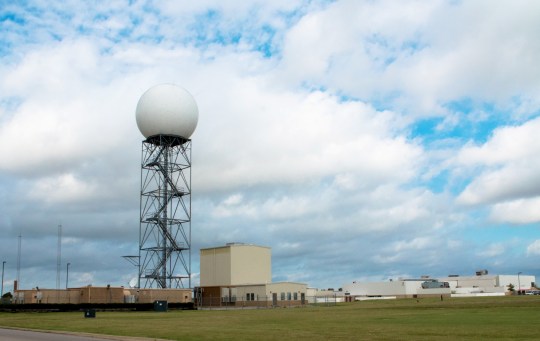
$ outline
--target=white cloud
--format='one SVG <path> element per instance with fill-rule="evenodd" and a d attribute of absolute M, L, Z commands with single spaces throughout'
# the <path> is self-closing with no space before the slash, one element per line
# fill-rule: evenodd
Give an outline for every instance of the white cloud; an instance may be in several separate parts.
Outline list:
<path fill-rule="evenodd" d="M 400 241 L 396 243 L 391 247 L 394 252 L 399 252 L 409 250 L 416 250 L 423 249 L 429 246 L 433 246 L 433 241 L 426 237 L 418 237 L 408 241 Z"/>
<path fill-rule="evenodd" d="M 79 273 L 73 274 L 73 271 L 72 274 L 72 281 L 70 284 L 74 286 L 78 286 L 76 285 L 83 286 L 91 285 L 95 282 L 95 277 L 94 273 L 86 272 L 78 274 Z"/>
<path fill-rule="evenodd" d="M 503 127 L 496 129 L 491 137 L 487 142 L 480 146 L 472 145 L 466 146 L 457 156 L 457 161 L 461 164 L 474 166 L 478 164 L 492 166 L 502 165 L 511 162 L 532 161 L 533 157 L 540 152 L 540 143 L 536 135 L 540 128 L 540 118 L 534 118 L 520 125 Z"/>
<path fill-rule="evenodd" d="M 489 245 L 485 248 L 485 249 L 479 252 L 478 253 L 479 256 L 484 257 L 490 257 L 488 258 L 496 257 L 502 255 L 505 251 L 505 246 L 501 243 L 493 243 Z"/>
<path fill-rule="evenodd" d="M 536 137 L 538 129 L 540 129 L 540 119 L 537 118 L 526 122 L 519 126 L 501 128 L 495 131 L 492 137 L 484 144 L 480 146 L 467 146 L 461 150 L 456 159 L 458 166 L 463 166 L 472 169 L 474 176 L 471 182 L 458 197 L 459 203 L 470 204 L 496 203 L 504 201 L 529 198 L 540 195 L 540 179 L 537 175 L 540 170 L 540 162 L 536 161 L 536 156 L 540 151 L 540 142 Z"/>
<path fill-rule="evenodd" d="M 540 255 L 540 240 L 536 240 L 527 246 L 527 255 L 533 255 L 531 256 Z"/>
<path fill-rule="evenodd" d="M 56 178 L 39 179 L 29 191 L 29 197 L 32 199 L 42 199 L 49 203 L 71 203 L 85 200 L 95 195 L 96 190 L 96 186 L 91 184 L 86 183 L 77 178 L 72 174 L 63 174 Z"/>
<path fill-rule="evenodd" d="M 217 218 L 236 217 L 255 217 L 256 215 L 257 207 L 249 203 L 244 203 L 243 196 L 240 194 L 234 194 L 225 199 L 212 210 L 212 215 Z"/>
<path fill-rule="evenodd" d="M 240 194 L 233 194 L 224 200 L 223 204 L 227 206 L 237 205 L 241 203 L 243 199 L 243 196 Z"/>
<path fill-rule="evenodd" d="M 474 179 L 472 183 L 461 193 L 458 199 L 461 203 L 470 204 L 488 203 L 517 198 L 530 197 L 540 194 L 540 182 L 537 178 L 538 170 L 536 165 L 532 164 L 530 165 L 517 166 L 509 165 L 499 170 L 485 171 Z"/>
<path fill-rule="evenodd" d="M 441 241 L 436 239 L 432 235 L 419 237 L 413 237 L 408 240 L 406 235 L 401 235 L 403 239 L 392 242 L 382 250 L 376 252 L 371 258 L 374 262 L 384 264 L 393 265 L 394 267 L 411 262 L 422 265 L 426 270 L 436 263 L 437 251 L 441 249 L 442 245 Z M 431 234 L 427 229 L 425 232 Z"/>
<path fill-rule="evenodd" d="M 130 141 L 135 142 L 136 130 L 132 117 L 131 109 L 138 96 L 128 89 L 131 76 L 124 79 L 105 79 L 114 75 L 104 76 L 109 70 L 97 64 L 109 62 L 106 57 L 99 55 L 96 47 L 88 41 L 60 43 L 40 49 L 27 55 L 20 63 L 4 72 L 5 78 L 0 84 L 0 88 L 6 96 L 14 96 L 21 99 L 22 103 L 5 119 L 0 127 L 0 155 L 9 162 L 2 163 L 0 169 L 12 172 L 21 172 L 31 174 L 66 170 L 84 162 L 89 158 L 101 156 L 113 148 L 121 149 Z"/>
<path fill-rule="evenodd" d="M 537 208 L 540 207 L 540 197 L 536 197 L 534 198 L 513 200 L 511 201 L 495 204 L 491 209 L 490 217 L 496 222 L 502 223 L 525 224 L 534 223 L 540 221 L 540 213 Z"/>
<path fill-rule="evenodd" d="M 506 105 L 508 100 L 518 95 L 534 99 L 534 111 L 538 110 L 540 103 L 538 95 L 538 70 L 535 66 L 535 58 L 540 52 L 540 43 L 527 44 L 535 38 L 534 33 L 538 28 L 538 22 L 533 9 L 539 4 L 523 0 L 521 4 L 473 2 L 455 3 L 444 1 L 435 1 L 428 4 L 414 1 L 380 1 L 376 2 L 338 1 L 321 11 L 309 13 L 287 34 L 284 44 L 284 77 L 319 86 L 335 89 L 355 97 L 368 98 L 390 93 L 394 93 L 394 104 L 410 113 L 434 114 L 443 115 L 442 103 L 471 97 Z M 508 30 L 508 25 L 515 25 L 515 29 Z"/>
<path fill-rule="evenodd" d="M 211 142 L 201 146 L 200 154 L 201 163 L 194 165 L 200 175 L 200 185 L 204 188 L 229 188 L 233 186 L 252 186 L 259 183 L 294 183 L 310 181 L 344 172 L 360 176 L 365 182 L 395 181 L 400 182 L 405 181 L 414 175 L 417 162 L 422 160 L 420 148 L 400 137 L 394 137 L 391 112 L 378 112 L 361 102 L 340 103 L 337 98 L 318 92 L 307 94 L 282 93 L 270 88 L 262 88 L 251 79 L 237 79 L 237 84 L 223 85 L 217 93 L 220 99 L 214 103 L 226 102 L 231 107 L 227 113 L 221 108 L 205 108 L 206 103 L 202 103 L 203 113 L 213 113 L 213 121 L 203 117 L 196 138 Z M 219 177 L 213 175 L 215 167 L 222 170 Z"/>

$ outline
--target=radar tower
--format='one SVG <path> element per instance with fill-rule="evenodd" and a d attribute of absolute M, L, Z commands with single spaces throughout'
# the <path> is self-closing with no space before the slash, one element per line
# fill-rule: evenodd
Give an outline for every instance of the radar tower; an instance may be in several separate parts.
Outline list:
<path fill-rule="evenodd" d="M 138 268 L 138 288 L 191 288 L 191 158 L 192 144 L 190 138 L 196 127 L 198 119 L 198 108 L 191 94 L 181 87 L 170 84 L 161 84 L 151 88 L 142 95 L 137 105 L 136 113 L 137 125 L 146 139 L 142 142 L 139 245 Z"/>

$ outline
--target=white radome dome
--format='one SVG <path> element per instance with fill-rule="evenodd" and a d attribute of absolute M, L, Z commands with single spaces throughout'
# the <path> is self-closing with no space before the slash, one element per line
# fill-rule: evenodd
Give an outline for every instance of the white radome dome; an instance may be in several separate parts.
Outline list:
<path fill-rule="evenodd" d="M 159 134 L 179 136 L 188 140 L 196 128 L 198 121 L 198 107 L 193 97 L 188 91 L 181 87 L 173 84 L 161 84 L 152 87 L 145 92 L 139 100 L 136 109 L 136 119 L 137 125 L 140 131 L 145 138 Z"/>

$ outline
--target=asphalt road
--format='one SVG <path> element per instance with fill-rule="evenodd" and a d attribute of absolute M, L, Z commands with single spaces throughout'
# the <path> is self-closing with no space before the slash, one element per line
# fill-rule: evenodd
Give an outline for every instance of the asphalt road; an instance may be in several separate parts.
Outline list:
<path fill-rule="evenodd" d="M 105 341 L 109 341 L 113 339 L 120 340 L 120 338 L 104 338 L 88 336 L 83 336 L 68 334 L 61 334 L 41 332 L 28 331 L 24 330 L 6 329 L 0 329 L 0 341 Z"/>

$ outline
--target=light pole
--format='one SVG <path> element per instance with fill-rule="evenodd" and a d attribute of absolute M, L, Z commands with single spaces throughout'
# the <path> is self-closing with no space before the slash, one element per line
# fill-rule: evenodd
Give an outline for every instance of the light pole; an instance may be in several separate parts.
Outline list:
<path fill-rule="evenodd" d="M 520 279 L 520 274 L 522 274 L 522 272 L 518 272 L 518 294 L 519 296 L 521 294 L 520 290 L 521 292 Z"/>
<path fill-rule="evenodd" d="M 2 278 L 0 299 L 3 295 L 3 291 L 4 281 L 4 269 L 6 262 L 7 261 L 3 261 L 2 264 Z"/>
<path fill-rule="evenodd" d="M 70 265 L 69 261 L 66 265 L 66 289 L 68 289 L 69 272 L 69 270 Z"/>

